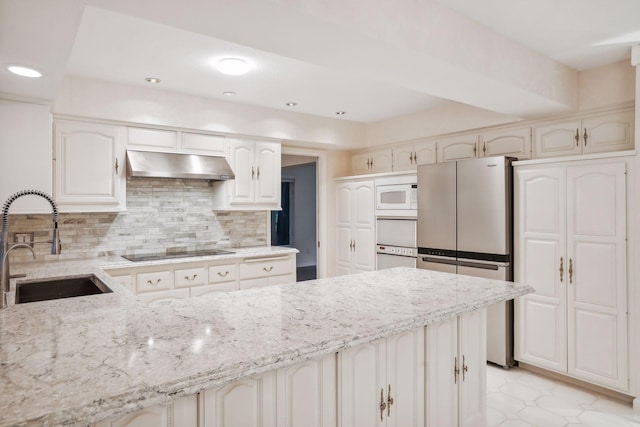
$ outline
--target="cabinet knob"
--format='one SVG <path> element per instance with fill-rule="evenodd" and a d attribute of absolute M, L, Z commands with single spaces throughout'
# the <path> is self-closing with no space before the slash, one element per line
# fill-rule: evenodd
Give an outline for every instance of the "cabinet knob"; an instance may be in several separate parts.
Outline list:
<path fill-rule="evenodd" d="M 584 142 L 584 146 L 587 146 L 588 135 L 586 127 L 584 130 L 583 137 Z"/>
<path fill-rule="evenodd" d="M 258 181 L 260 177 L 260 169 L 258 165 L 257 167 L 257 177 Z"/>
<path fill-rule="evenodd" d="M 454 384 L 457 384 L 458 374 L 459 376 L 459 371 L 457 357 L 454 357 Z"/>
<path fill-rule="evenodd" d="M 391 387 L 389 383 L 388 387 L 387 404 L 387 416 L 390 417 L 390 413 L 391 407 L 394 403 L 394 400 L 392 396 L 391 395 Z"/>
<path fill-rule="evenodd" d="M 569 264 L 569 268 L 568 273 L 569 271 L 569 276 L 570 284 L 572 284 L 572 279 L 574 270 L 573 269 L 573 265 L 572 258 L 570 258 Z"/>
<path fill-rule="evenodd" d="M 483 142 L 483 155 L 486 156 L 486 142 Z"/>
<path fill-rule="evenodd" d="M 197 276 L 197 274 L 193 274 L 191 278 L 188 277 L 190 276 L 185 276 L 184 278 L 189 281 L 190 281 L 194 280 Z"/>
<path fill-rule="evenodd" d="M 255 176 L 255 171 L 253 166 L 252 165 L 251 172 L 252 180 L 254 180 Z"/>
<path fill-rule="evenodd" d="M 385 401 L 384 400 L 384 391 L 381 387 L 381 392 L 380 396 L 381 396 L 379 408 L 380 410 L 380 420 L 383 421 L 384 412 L 387 407 L 387 405 Z"/>
<path fill-rule="evenodd" d="M 154 281 L 150 280 L 147 280 L 147 284 L 152 285 L 157 285 L 161 282 L 161 278 L 158 278 L 158 279 Z"/>
<path fill-rule="evenodd" d="M 117 176 L 119 168 L 118 158 L 116 158 L 115 163 L 115 173 Z"/>
<path fill-rule="evenodd" d="M 269 272 L 273 270 L 273 266 L 268 266 L 270 267 L 263 267 L 263 269 L 265 272 Z"/>
<path fill-rule="evenodd" d="M 463 381 L 465 381 L 465 375 L 468 370 L 468 366 L 466 365 L 465 356 L 464 354 L 463 357 L 463 367 L 462 369 Z"/>
<path fill-rule="evenodd" d="M 560 281 L 562 284 L 563 280 L 563 274 L 564 270 L 563 261 L 563 257 L 561 257 L 560 260 L 560 266 L 559 270 L 560 276 Z"/>
<path fill-rule="evenodd" d="M 579 134 L 579 130 L 577 127 L 576 132 L 575 137 L 574 137 L 576 142 L 576 146 L 579 146 L 579 140 L 580 136 Z"/>
<path fill-rule="evenodd" d="M 229 273 L 229 271 L 225 271 L 224 273 L 220 272 L 217 272 L 218 275 L 222 277 L 226 277 Z"/>

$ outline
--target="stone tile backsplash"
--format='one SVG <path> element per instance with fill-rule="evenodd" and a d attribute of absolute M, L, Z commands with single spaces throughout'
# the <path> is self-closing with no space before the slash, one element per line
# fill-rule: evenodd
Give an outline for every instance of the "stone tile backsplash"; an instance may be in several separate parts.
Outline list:
<path fill-rule="evenodd" d="M 59 218 L 59 234 L 62 245 L 62 258 L 70 258 L 141 253 L 174 252 L 184 250 L 267 245 L 267 214 L 263 211 L 214 211 L 212 189 L 207 181 L 183 179 L 168 179 L 134 178 L 127 181 L 127 211 L 118 213 L 60 213 Z M 33 232 L 35 241 L 45 241 L 51 238 L 52 216 L 48 214 L 19 215 L 10 215 L 9 227 L 12 239 L 15 232 Z M 50 258 L 50 245 L 36 242 L 35 249 L 39 259 Z M 16 250 L 11 253 L 13 262 L 32 259 L 29 250 Z"/>

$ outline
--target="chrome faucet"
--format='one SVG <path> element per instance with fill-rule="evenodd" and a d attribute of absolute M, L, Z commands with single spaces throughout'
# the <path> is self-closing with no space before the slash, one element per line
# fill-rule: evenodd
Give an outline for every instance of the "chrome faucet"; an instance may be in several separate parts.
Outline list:
<path fill-rule="evenodd" d="M 52 205 L 53 219 L 53 233 L 51 243 L 51 254 L 60 254 L 60 243 L 58 235 L 58 208 L 53 198 L 44 192 L 36 190 L 24 190 L 13 194 L 5 201 L 2 211 L 2 229 L 0 233 L 0 258 L 2 262 L 0 264 L 0 291 L 3 295 L 0 299 L 0 308 L 6 308 L 7 304 L 7 292 L 9 292 L 9 283 L 10 279 L 9 272 L 9 261 L 8 254 L 12 249 L 20 247 L 28 247 L 32 252 L 35 259 L 35 253 L 31 245 L 26 244 L 22 244 L 9 245 L 9 220 L 8 215 L 11 204 L 17 199 L 23 196 L 30 195 L 36 195 L 44 198 Z"/>

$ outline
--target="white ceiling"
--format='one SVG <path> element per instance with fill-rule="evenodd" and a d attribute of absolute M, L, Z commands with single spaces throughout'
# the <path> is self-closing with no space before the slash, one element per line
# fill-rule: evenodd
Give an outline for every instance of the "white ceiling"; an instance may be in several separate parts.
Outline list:
<path fill-rule="evenodd" d="M 0 97 L 55 100 L 64 75 L 86 77 L 134 85 L 148 85 L 143 78 L 156 76 L 163 81 L 155 88 L 194 95 L 345 120 L 371 122 L 422 111 L 449 100 L 507 114 L 526 116 L 574 108 L 577 88 L 577 71 L 628 58 L 630 44 L 594 46 L 594 44 L 640 30 L 640 0 L 482 0 L 436 0 L 381 2 L 373 9 L 369 0 L 141 0 L 55 0 L 0 0 Z M 246 76 L 223 76 L 211 66 L 216 59 L 227 55 L 246 58 L 254 67 Z M 10 75 L 5 66 L 14 63 L 33 66 L 45 72 L 43 79 L 33 80 Z M 222 97 L 224 90 L 238 93 L 234 98 Z M 299 104 L 293 109 L 284 105 L 289 100 Z M 348 112 L 339 118 L 334 113 L 339 110 Z"/>

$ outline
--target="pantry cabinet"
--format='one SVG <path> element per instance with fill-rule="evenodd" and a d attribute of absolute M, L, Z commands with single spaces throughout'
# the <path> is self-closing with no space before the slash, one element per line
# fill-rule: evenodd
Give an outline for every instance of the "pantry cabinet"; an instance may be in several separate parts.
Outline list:
<path fill-rule="evenodd" d="M 559 372 L 599 385 L 621 391 L 628 391 L 626 267 L 626 166 L 624 162 L 614 163 L 591 162 L 586 164 L 576 163 L 521 166 L 515 170 L 515 249 L 516 257 L 515 280 L 535 287 L 536 292 L 516 300 L 515 326 L 516 330 L 515 355 L 517 360 Z"/>
<path fill-rule="evenodd" d="M 358 174 L 379 173 L 392 171 L 392 151 L 389 147 L 388 149 L 383 149 L 361 153 L 355 154 L 352 157 L 352 173 L 356 175 Z"/>
<path fill-rule="evenodd" d="M 427 361 L 426 414 L 426 426 L 431 427 L 447 426 L 474 427 L 486 425 L 486 309 L 481 309 L 427 327 L 426 357 Z"/>
<path fill-rule="evenodd" d="M 126 127 L 67 120 L 55 120 L 54 125 L 54 197 L 61 212 L 121 211 L 126 209 L 126 184 L 125 167 Z"/>
<path fill-rule="evenodd" d="M 237 139 L 229 139 L 229 153 L 227 157 L 236 179 L 218 183 L 223 191 L 216 199 L 216 204 L 219 209 L 266 210 L 275 210 L 280 209 L 281 167 L 281 148 L 279 143 L 265 142 Z"/>
<path fill-rule="evenodd" d="M 594 116 L 537 126 L 534 129 L 535 138 L 534 149 L 534 158 L 540 158 L 585 154 L 633 149 L 634 145 L 634 110 Z"/>
<path fill-rule="evenodd" d="M 436 163 L 436 141 L 425 141 L 425 142 L 403 145 L 402 146 L 393 148 L 393 171 L 412 170 L 416 170 L 418 165 Z"/>
<path fill-rule="evenodd" d="M 425 377 L 424 328 L 418 328 L 411 331 L 358 346 L 343 351 L 339 354 L 340 362 L 340 418 L 342 427 L 374 426 L 413 427 L 424 426 L 424 397 Z"/>
<path fill-rule="evenodd" d="M 374 181 L 369 181 L 339 182 L 336 187 L 336 275 L 375 270 L 375 192 Z"/>

